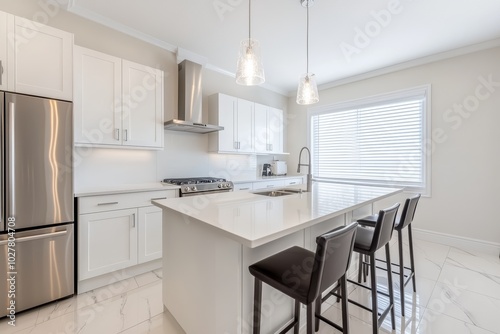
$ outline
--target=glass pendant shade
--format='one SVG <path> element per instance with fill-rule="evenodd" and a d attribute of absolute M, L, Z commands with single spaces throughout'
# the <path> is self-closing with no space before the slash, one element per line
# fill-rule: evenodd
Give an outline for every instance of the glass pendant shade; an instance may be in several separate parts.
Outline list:
<path fill-rule="evenodd" d="M 315 75 L 311 73 L 306 73 L 301 75 L 299 79 L 299 83 L 297 92 L 297 96 L 296 103 L 302 105 L 306 105 L 313 104 L 319 102 L 319 96 L 316 82 Z"/>
<path fill-rule="evenodd" d="M 241 41 L 238 61 L 237 66 L 236 80 L 237 84 L 250 86 L 264 83 L 265 79 L 264 69 L 261 61 L 260 52 L 260 46 L 258 41 L 253 39 L 245 39 Z"/>

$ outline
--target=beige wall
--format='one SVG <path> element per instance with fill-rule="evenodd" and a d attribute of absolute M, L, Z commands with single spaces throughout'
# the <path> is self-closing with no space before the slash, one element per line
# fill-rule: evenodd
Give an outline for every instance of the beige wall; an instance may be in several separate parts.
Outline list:
<path fill-rule="evenodd" d="M 498 129 L 500 122 L 500 48 L 495 48 L 420 66 L 325 90 L 320 92 L 320 106 L 413 87 L 426 84 L 432 84 L 432 125 L 434 149 L 432 153 L 432 197 L 422 199 L 416 216 L 415 227 L 427 230 L 500 244 L 500 219 L 498 213 L 500 194 L 500 133 Z M 304 124 L 307 124 L 307 109 L 296 105 L 293 98 L 289 98 L 288 110 L 289 114 L 288 138 L 290 151 L 289 164 L 296 166 L 299 148 L 308 144 L 307 133 Z M 470 103 L 471 112 L 466 111 L 461 115 L 453 110 L 453 106 Z M 484 86 L 482 80 L 489 81 L 490 76 L 496 84 Z M 390 205 L 390 201 L 386 201 L 378 206 Z M 476 101 L 480 102 L 477 106 L 472 103 Z"/>

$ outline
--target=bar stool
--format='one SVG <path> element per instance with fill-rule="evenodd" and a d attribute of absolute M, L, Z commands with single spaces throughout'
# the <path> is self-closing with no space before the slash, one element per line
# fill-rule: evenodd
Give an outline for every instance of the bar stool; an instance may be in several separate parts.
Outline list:
<path fill-rule="evenodd" d="M 347 298 L 347 294 L 343 293 L 339 294 L 332 290 L 323 299 L 325 300 L 332 295 L 343 300 L 346 299 L 353 304 L 366 310 L 372 312 L 372 323 L 373 333 L 377 334 L 380 326 L 390 311 L 391 317 L 392 329 L 395 330 L 394 296 L 393 294 L 392 273 L 390 269 L 390 265 L 388 265 L 388 294 L 382 292 L 377 290 L 376 270 L 375 261 L 375 254 L 377 250 L 385 246 L 385 250 L 387 261 L 390 264 L 390 259 L 389 242 L 392 236 L 397 212 L 400 204 L 396 204 L 391 207 L 380 211 L 377 217 L 377 221 L 374 229 L 358 226 L 353 250 L 360 254 L 360 258 L 363 256 L 368 256 L 370 260 L 371 282 L 371 288 L 360 283 L 348 279 L 347 281 L 363 288 L 371 290 L 372 307 L 370 308 L 355 301 Z M 378 293 L 389 297 L 389 304 L 379 317 L 378 306 Z"/>
<path fill-rule="evenodd" d="M 413 291 L 416 292 L 415 272 L 415 268 L 413 248 L 412 231 L 411 224 L 414 218 L 417 205 L 421 195 L 418 194 L 410 198 L 406 199 L 401 215 L 396 222 L 394 229 L 397 231 L 398 237 L 399 264 L 391 263 L 393 265 L 399 267 L 399 271 L 394 273 L 399 274 L 400 284 L 401 315 L 405 317 L 405 298 L 404 289 L 411 279 L 412 280 L 413 286 Z M 410 260 L 410 267 L 405 267 L 403 260 L 403 249 L 402 230 L 407 227 L 408 229 L 409 248 Z M 379 215 L 372 215 L 358 220 L 359 225 L 375 227 Z M 410 273 L 407 275 L 403 274 L 405 269 Z M 380 269 L 385 269 L 381 267 L 377 267 Z M 358 274 L 358 282 L 360 280 Z"/>
<path fill-rule="evenodd" d="M 313 307 L 316 300 L 321 298 L 321 293 L 337 282 L 342 282 L 336 289 L 340 288 L 343 294 L 346 295 L 346 273 L 349 265 L 358 223 L 354 222 L 347 226 L 334 229 L 316 238 L 317 247 L 315 253 L 300 247 L 295 246 L 273 255 L 250 266 L 249 271 L 255 278 L 254 299 L 253 334 L 259 334 L 261 321 L 262 281 L 289 296 L 295 300 L 294 321 L 279 333 L 285 333 L 294 327 L 294 334 L 299 334 L 300 312 L 300 303 L 307 305 L 307 334 L 313 334 Z M 337 325 L 321 317 L 325 321 L 344 333 L 348 333 L 348 316 L 347 301 L 342 306 L 342 314 L 343 328 Z M 300 268 L 301 274 L 292 274 L 292 267 L 296 273 L 296 268 Z"/>

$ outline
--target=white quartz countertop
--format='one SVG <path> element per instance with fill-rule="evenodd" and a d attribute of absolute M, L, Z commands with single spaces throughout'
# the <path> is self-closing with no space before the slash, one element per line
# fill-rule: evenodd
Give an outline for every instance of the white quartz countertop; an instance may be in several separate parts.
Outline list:
<path fill-rule="evenodd" d="M 250 248 L 254 248 L 305 228 L 400 192 L 403 189 L 351 185 L 328 183 L 313 183 L 313 188 L 311 192 L 307 192 L 277 197 L 270 197 L 256 194 L 252 192 L 230 192 L 189 197 L 184 197 L 153 201 L 156 206 L 165 209 L 164 215 L 169 215 L 168 209 L 183 213 L 183 221 L 208 225 L 228 237 Z M 292 187 L 305 189 L 305 185 Z"/>
<path fill-rule="evenodd" d="M 95 187 L 81 190 L 75 193 L 75 197 L 82 197 L 115 194 L 129 193 L 136 192 L 151 191 L 172 190 L 179 189 L 179 186 L 164 184 L 160 182 L 155 183 L 129 184 L 122 185 L 116 186 L 111 186 Z"/>

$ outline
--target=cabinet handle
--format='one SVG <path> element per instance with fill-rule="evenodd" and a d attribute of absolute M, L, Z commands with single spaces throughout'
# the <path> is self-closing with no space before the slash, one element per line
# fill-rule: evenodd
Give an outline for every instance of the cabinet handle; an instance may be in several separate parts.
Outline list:
<path fill-rule="evenodd" d="M 275 185 L 267 185 L 267 188 L 271 188 L 276 186 Z"/>
<path fill-rule="evenodd" d="M 126 128 L 124 131 L 124 140 L 127 141 L 128 141 L 128 131 Z"/>
<path fill-rule="evenodd" d="M 241 188 L 238 190 L 248 190 L 251 188 L 247 187 L 245 188 Z"/>
<path fill-rule="evenodd" d="M 132 228 L 135 228 L 136 226 L 136 214 L 134 213 L 131 215 L 133 216 L 132 223 Z"/>
<path fill-rule="evenodd" d="M 114 205 L 120 203 L 118 202 L 107 202 L 103 203 L 99 203 L 96 205 L 100 206 L 109 205 Z"/>
<path fill-rule="evenodd" d="M 168 197 L 160 197 L 158 198 L 151 198 L 151 201 L 156 200 L 168 199 L 166 198 Z"/>
<path fill-rule="evenodd" d="M 4 71 L 3 68 L 2 60 L 0 60 L 0 86 L 1 86 L 3 82 L 2 78 L 3 80 L 3 75 Z"/>
<path fill-rule="evenodd" d="M 236 142 L 233 143 L 233 148 L 236 149 L 238 149 L 238 143 Z"/>
<path fill-rule="evenodd" d="M 115 129 L 115 138 L 118 142 L 120 139 L 120 131 L 119 129 Z"/>
<path fill-rule="evenodd" d="M 241 142 L 238 141 L 238 149 L 241 149 Z"/>
<path fill-rule="evenodd" d="M 289 185 L 291 185 L 298 184 L 296 182 L 290 182 Z"/>

